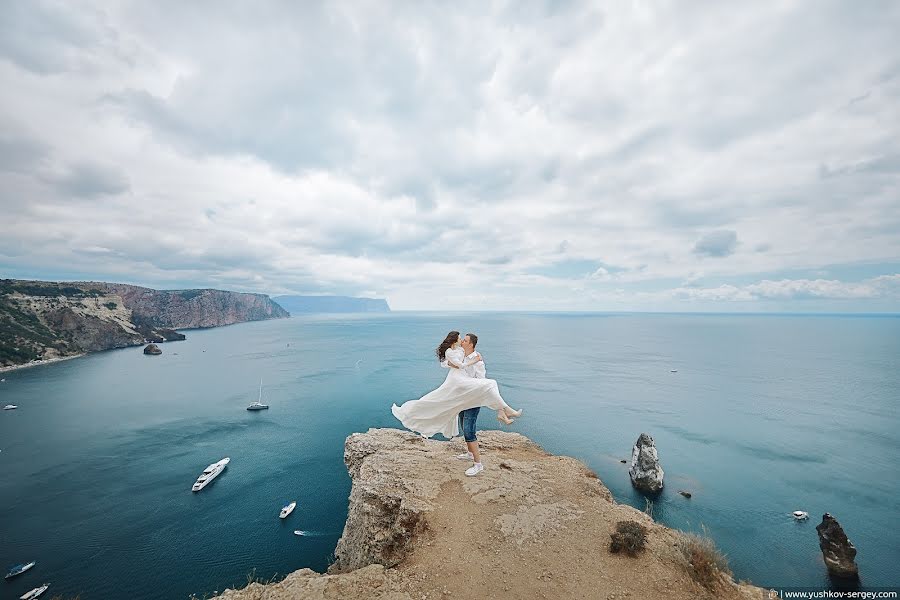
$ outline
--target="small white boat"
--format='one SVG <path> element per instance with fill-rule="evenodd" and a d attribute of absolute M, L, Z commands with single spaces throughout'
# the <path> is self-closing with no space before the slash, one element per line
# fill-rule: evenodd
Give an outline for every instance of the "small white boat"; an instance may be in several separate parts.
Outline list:
<path fill-rule="evenodd" d="M 25 564 L 20 564 L 12 567 L 5 577 L 7 579 L 14 577 L 23 573 L 34 567 L 36 565 L 36 561 L 32 561 Z"/>
<path fill-rule="evenodd" d="M 262 381 L 261 379 L 260 384 L 258 400 L 250 404 L 247 408 L 248 411 L 252 411 L 268 409 L 269 407 L 268 405 L 261 403 L 261 397 Z"/>
<path fill-rule="evenodd" d="M 808 519 L 808 512 L 797 510 L 792 513 L 792 516 L 797 520 L 803 520 Z"/>
<path fill-rule="evenodd" d="M 296 501 L 292 501 L 291 503 L 283 507 L 279 515 L 281 519 L 283 519 L 290 515 L 293 510 L 295 509 L 296 505 Z"/>
<path fill-rule="evenodd" d="M 301 530 L 295 530 L 293 533 L 298 536 L 304 536 L 305 534 L 305 532 Z"/>
<path fill-rule="evenodd" d="M 3 410 L 13 410 L 18 408 L 18 406 L 16 405 L 10 404 L 3 406 Z"/>
<path fill-rule="evenodd" d="M 220 474 L 230 462 L 230 458 L 227 457 L 217 462 L 209 465 L 198 478 L 192 488 L 193 493 L 201 490 Z"/>
<path fill-rule="evenodd" d="M 50 585 L 49 583 L 46 583 L 41 586 L 33 589 L 28 592 L 20 597 L 20 600 L 32 600 L 39 597 L 41 595 L 48 589 Z"/>
<path fill-rule="evenodd" d="M 670 369 L 670 373 L 676 373 L 679 371 L 676 369 Z"/>

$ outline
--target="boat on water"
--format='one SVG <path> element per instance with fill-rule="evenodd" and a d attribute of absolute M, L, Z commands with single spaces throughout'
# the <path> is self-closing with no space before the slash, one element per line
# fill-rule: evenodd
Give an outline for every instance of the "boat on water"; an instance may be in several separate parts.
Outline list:
<path fill-rule="evenodd" d="M 306 532 L 302 530 L 295 530 L 293 533 L 298 536 L 304 536 Z"/>
<path fill-rule="evenodd" d="M 261 400 L 262 380 L 260 380 L 260 384 L 258 400 L 253 402 L 248 406 L 246 410 L 250 411 L 254 411 L 267 409 L 270 407 L 266 404 L 262 404 Z"/>
<path fill-rule="evenodd" d="M 198 478 L 192 487 L 192 492 L 197 492 L 201 490 L 220 474 L 230 462 L 230 458 L 226 457 L 219 461 L 208 466 Z"/>
<path fill-rule="evenodd" d="M 281 519 L 283 519 L 290 515 L 293 510 L 295 509 L 297 502 L 293 501 L 287 505 L 283 507 L 279 515 Z"/>
<path fill-rule="evenodd" d="M 6 579 L 10 579 L 27 571 L 32 568 L 36 565 L 36 561 L 32 561 L 28 563 L 16 565 L 12 567 L 5 577 Z"/>
<path fill-rule="evenodd" d="M 792 515 L 795 519 L 799 520 L 803 520 L 808 519 L 808 512 L 797 510 L 792 513 Z"/>
<path fill-rule="evenodd" d="M 10 404 L 3 406 L 3 410 L 11 410 L 16 409 L 19 407 L 16 405 Z"/>
<path fill-rule="evenodd" d="M 28 592 L 20 597 L 20 600 L 32 600 L 39 597 L 48 589 L 50 585 L 49 583 L 46 583 L 41 586 L 33 589 Z"/>

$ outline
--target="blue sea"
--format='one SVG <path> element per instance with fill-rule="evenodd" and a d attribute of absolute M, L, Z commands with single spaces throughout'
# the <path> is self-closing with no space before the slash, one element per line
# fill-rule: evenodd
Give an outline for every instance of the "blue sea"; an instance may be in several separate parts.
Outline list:
<path fill-rule="evenodd" d="M 162 356 L 146 356 L 135 347 L 1 374 L 0 404 L 17 403 L 19 410 L 0 412 L 0 567 L 37 559 L 35 569 L 3 585 L 3 598 L 12 598 L 48 580 L 54 595 L 144 599 L 201 597 L 247 581 L 248 576 L 267 580 L 304 567 L 325 571 L 345 521 L 350 482 L 341 458 L 346 435 L 373 427 L 395 427 L 389 405 L 422 396 L 446 376 L 432 352 L 450 328 L 478 333 L 489 376 L 498 380 L 505 399 L 526 413 L 513 427 L 554 453 L 574 456 L 593 468 L 618 501 L 644 509 L 646 500 L 632 489 L 623 460 L 642 431 L 654 436 L 665 473 L 665 490 L 653 505 L 656 520 L 692 532 L 706 529 L 727 556 L 736 578 L 771 587 L 829 586 L 815 530 L 823 512 L 835 514 L 856 547 L 863 587 L 897 586 L 900 557 L 900 417 L 900 317 L 885 316 L 708 315 L 658 314 L 393 313 L 384 315 L 312 316 L 186 331 L 187 341 L 164 344 Z M 190 486 L 205 466 L 226 456 L 232 459 L 225 472 L 201 493 L 191 493 Z M 260 379 L 270 410 L 252 414 L 244 409 L 257 396 Z M 278 519 L 279 508 L 294 499 L 299 506 L 285 522 Z M 795 522 L 790 513 L 797 508 L 810 512 L 809 522 Z M 480 426 L 494 429 L 498 423 L 483 413 Z"/>

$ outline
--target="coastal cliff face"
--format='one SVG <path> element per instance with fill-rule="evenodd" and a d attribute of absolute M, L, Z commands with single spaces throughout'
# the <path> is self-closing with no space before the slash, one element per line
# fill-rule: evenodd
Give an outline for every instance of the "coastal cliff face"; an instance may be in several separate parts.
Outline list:
<path fill-rule="evenodd" d="M 228 590 L 219 597 L 231 600 L 358 598 L 597 598 L 602 599 L 647 598 L 759 600 L 766 591 L 721 575 L 712 588 L 700 585 L 689 574 L 690 566 L 678 548 L 679 533 L 654 522 L 647 514 L 616 502 L 596 475 L 575 458 L 552 456 L 522 435 L 497 431 L 478 432 L 486 470 L 476 477 L 464 477 L 465 464 L 454 457 L 465 449 L 461 441 L 441 442 L 394 429 L 374 429 L 348 437 L 345 446 L 345 462 L 353 481 L 345 529 L 335 551 L 336 559 L 326 576 L 303 568 L 275 584 L 253 584 L 241 590 Z M 609 552 L 610 534 L 621 520 L 638 522 L 648 529 L 646 549 L 635 558 Z"/>
<path fill-rule="evenodd" d="M 248 321 L 289 316 L 287 312 L 264 295 L 208 290 L 161 291 L 129 285 L 98 282 L 53 282 L 0 280 L 0 368 L 108 349 L 140 345 L 147 341 L 158 342 L 184 339 L 184 335 L 176 332 L 176 328 L 210 327 Z"/>

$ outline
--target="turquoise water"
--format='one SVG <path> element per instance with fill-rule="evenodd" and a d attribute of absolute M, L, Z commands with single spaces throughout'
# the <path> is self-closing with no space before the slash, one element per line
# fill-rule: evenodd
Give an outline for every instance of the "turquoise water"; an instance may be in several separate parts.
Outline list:
<path fill-rule="evenodd" d="M 437 387 L 447 373 L 433 360 L 433 349 L 450 328 L 479 333 L 489 376 L 499 380 L 504 398 L 527 413 L 513 428 L 555 453 L 576 456 L 593 468 L 618 500 L 644 509 L 644 499 L 631 489 L 624 459 L 641 430 L 654 435 L 666 475 L 666 489 L 653 507 L 656 520 L 689 531 L 705 526 L 729 559 L 736 577 L 775 587 L 828 585 L 814 529 L 824 511 L 836 515 L 857 548 L 863 586 L 897 586 L 894 568 L 900 561 L 897 465 L 900 458 L 897 403 L 900 392 L 900 320 L 896 317 L 393 313 L 389 315 L 305 317 L 186 332 L 188 340 L 163 345 L 163 356 L 147 357 L 134 347 L 0 375 L 0 404 L 16 403 L 19 410 L 0 412 L 0 566 L 37 559 L 38 567 L 3 587 L 3 597 L 14 597 L 47 580 L 53 592 L 91 598 L 187 598 L 245 582 L 250 571 L 265 579 L 304 567 L 325 570 L 343 526 L 350 483 L 342 462 L 343 438 L 369 427 L 397 426 L 388 407 Z M 200 494 L 191 494 L 190 486 L 207 463 L 231 456 L 229 468 Z M 244 409 L 256 396 L 260 376 L 270 410 L 252 414 Z M 284 523 L 277 518 L 282 505 L 297 499 L 298 508 Z M 796 508 L 810 512 L 810 522 L 796 523 L 789 515 Z M 480 426 L 494 429 L 496 421 L 483 414 Z M 681 488 L 694 492 L 689 501 L 676 493 Z M 311 532 L 310 537 L 293 536 L 295 528 Z"/>

